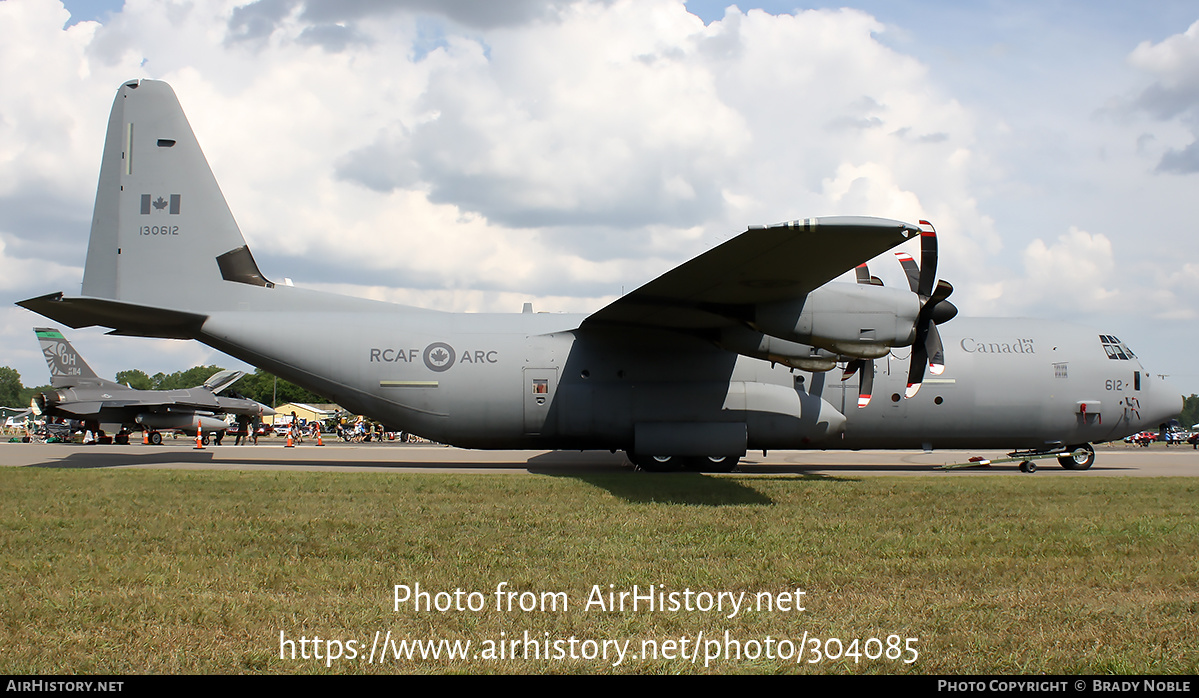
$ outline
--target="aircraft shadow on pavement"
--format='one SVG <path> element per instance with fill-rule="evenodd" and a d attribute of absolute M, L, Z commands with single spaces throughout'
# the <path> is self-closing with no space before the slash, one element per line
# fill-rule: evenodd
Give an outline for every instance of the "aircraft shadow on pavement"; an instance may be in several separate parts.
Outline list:
<path fill-rule="evenodd" d="M 635 472 L 633 465 L 625 458 L 600 452 L 584 452 L 552 451 L 530 458 L 527 463 L 529 473 L 574 478 L 605 490 L 614 496 L 632 503 L 652 503 L 713 506 L 746 505 L 773 505 L 771 498 L 754 488 L 751 481 L 745 481 L 732 477 L 690 472 L 666 473 Z M 803 474 L 797 479 L 793 470 L 777 471 L 772 468 L 762 468 L 763 472 L 778 473 L 786 479 L 794 481 L 839 479 L 832 476 L 816 474 Z"/>
<path fill-rule="evenodd" d="M 266 455 L 233 452 L 209 446 L 208 450 L 196 451 L 181 448 L 157 450 L 152 448 L 140 453 L 112 452 L 90 449 L 28 466 L 44 468 L 107 468 L 164 465 L 204 465 L 216 469 L 250 466 L 255 467 L 296 469 L 313 468 L 335 469 L 350 468 L 398 470 L 426 470 L 433 468 L 447 472 L 489 470 L 525 470 L 534 474 L 561 475 L 568 472 L 618 473 L 633 474 L 633 465 L 608 453 L 583 452 L 552 452 L 533 457 L 523 464 L 519 460 L 499 461 L 469 458 L 469 452 L 461 452 L 466 458 L 435 460 L 418 460 L 401 450 L 395 452 L 396 460 L 381 460 L 372 458 L 280 457 L 277 451 L 267 451 Z M 293 454 L 302 455 L 303 449 L 297 449 Z"/>
<path fill-rule="evenodd" d="M 244 457 L 216 459 L 212 453 L 192 453 L 184 451 L 165 451 L 159 454 L 119 454 L 81 453 L 29 466 L 44 468 L 109 468 L 137 466 L 202 464 L 216 470 L 224 468 L 233 469 L 246 466 L 295 470 L 299 471 L 305 468 L 336 469 L 347 468 L 402 470 L 426 470 L 433 467 L 447 466 L 451 473 L 454 469 L 473 470 L 505 470 L 520 466 L 509 463 L 459 461 L 451 463 L 385 461 L 362 459 L 349 460 L 260 458 Z"/>
<path fill-rule="evenodd" d="M 133 455 L 129 454 L 96 452 L 74 453 L 59 459 L 31 465 L 28 467 L 76 469 L 105 468 L 136 465 L 177 464 L 186 463 L 209 464 L 213 462 L 213 454 L 209 452 L 191 452 L 175 450 Z"/>
<path fill-rule="evenodd" d="M 760 464 L 753 462 L 744 462 L 739 465 L 738 471 L 745 474 L 780 475 L 800 475 L 806 478 L 823 478 L 852 479 L 853 472 L 871 472 L 899 474 L 940 472 L 935 465 L 915 464 L 899 464 L 893 463 L 862 465 L 858 464 L 837 465 L 792 463 L 784 464 Z M 845 471 L 843 476 L 835 471 Z"/>

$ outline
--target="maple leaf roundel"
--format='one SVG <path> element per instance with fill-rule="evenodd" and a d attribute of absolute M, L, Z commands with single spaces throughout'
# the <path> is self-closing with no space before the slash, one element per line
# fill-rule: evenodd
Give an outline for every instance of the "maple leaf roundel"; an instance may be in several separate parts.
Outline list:
<path fill-rule="evenodd" d="M 456 357 L 454 349 L 449 345 L 443 342 L 434 342 L 426 347 L 423 354 L 423 359 L 426 366 L 431 370 L 438 372 L 445 371 L 453 365 Z"/>

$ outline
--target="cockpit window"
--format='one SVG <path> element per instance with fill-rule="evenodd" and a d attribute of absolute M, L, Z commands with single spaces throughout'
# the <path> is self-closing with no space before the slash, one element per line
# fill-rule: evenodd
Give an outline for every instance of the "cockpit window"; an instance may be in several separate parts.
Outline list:
<path fill-rule="evenodd" d="M 1135 354 L 1124 345 L 1115 336 L 1109 335 L 1099 335 L 1100 340 L 1109 359 L 1116 360 L 1128 360 L 1136 358 Z"/>

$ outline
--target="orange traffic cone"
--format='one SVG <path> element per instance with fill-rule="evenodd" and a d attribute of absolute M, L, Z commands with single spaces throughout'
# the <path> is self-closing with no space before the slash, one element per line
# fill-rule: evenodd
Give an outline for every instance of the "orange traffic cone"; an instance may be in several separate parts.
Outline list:
<path fill-rule="evenodd" d="M 202 444 L 202 431 L 201 426 L 199 420 L 197 420 L 197 425 L 196 444 L 193 450 L 202 450 L 205 448 Z"/>
<path fill-rule="evenodd" d="M 323 446 L 323 442 L 321 436 L 321 432 L 319 428 L 318 428 L 316 432 L 317 440 L 316 446 Z"/>
<path fill-rule="evenodd" d="M 149 433 L 148 429 L 143 429 L 143 445 L 149 445 L 150 441 L 149 440 Z"/>
<path fill-rule="evenodd" d="M 294 445 L 290 429 L 287 433 L 287 437 L 286 441 L 285 448 L 293 448 Z"/>

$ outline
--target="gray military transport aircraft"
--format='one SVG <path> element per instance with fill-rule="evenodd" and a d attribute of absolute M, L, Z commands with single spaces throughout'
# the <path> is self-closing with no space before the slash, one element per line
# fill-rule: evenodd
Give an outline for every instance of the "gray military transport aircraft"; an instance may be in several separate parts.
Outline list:
<path fill-rule="evenodd" d="M 1041 320 L 956 318 L 948 283 L 936 280 L 936 235 L 931 225 L 861 217 L 816 218 L 753 228 L 672 270 L 590 315 L 447 313 L 276 285 L 261 274 L 170 86 L 145 79 L 122 84 L 111 111 L 80 297 L 49 294 L 18 304 L 73 327 L 104 325 L 115 334 L 198 340 L 383 422 L 446 444 L 483 449 L 622 449 L 644 470 L 730 470 L 749 449 L 1011 448 L 1033 456 L 1056 454 L 1066 468 L 1085 469 L 1095 460 L 1092 444 L 1156 427 L 1182 409 L 1181 394 L 1145 370 L 1138 359 L 1115 337 L 1085 327 Z M 901 254 L 910 289 L 883 287 L 862 264 L 917 235 L 922 240 L 921 263 Z M 832 281 L 858 267 L 858 284 Z"/>
<path fill-rule="evenodd" d="M 119 424 L 134 430 L 145 430 L 151 443 L 160 445 L 162 438 L 159 430 L 173 429 L 195 436 L 197 432 L 224 431 L 229 425 L 215 415 L 226 414 L 257 416 L 275 414 L 271 408 L 249 399 L 224 397 L 217 395 L 242 377 L 245 372 L 228 370 L 215 373 L 200 387 L 178 390 L 140 390 L 101 378 L 87 364 L 60 331 L 49 328 L 34 328 L 51 374 L 51 386 L 56 390 L 43 392 L 34 396 L 30 407 L 36 414 L 83 421 L 98 430 L 100 424 Z"/>

